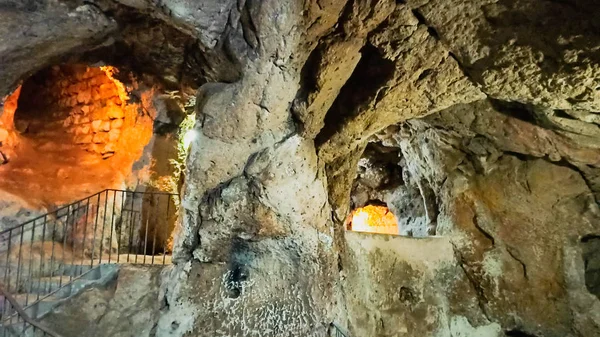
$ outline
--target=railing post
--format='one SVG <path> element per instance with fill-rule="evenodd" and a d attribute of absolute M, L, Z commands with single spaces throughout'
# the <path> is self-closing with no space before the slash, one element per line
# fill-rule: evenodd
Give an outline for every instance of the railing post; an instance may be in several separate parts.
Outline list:
<path fill-rule="evenodd" d="M 112 199 L 112 209 L 111 216 L 110 229 L 109 246 L 109 252 L 108 263 L 111 263 L 112 252 L 113 246 L 113 231 L 115 224 L 115 205 L 117 200 L 116 199 L 116 191 L 111 191 L 113 192 Z"/>
<path fill-rule="evenodd" d="M 114 236 L 116 235 L 116 245 L 117 263 L 121 263 L 120 256 L 126 246 L 127 262 L 147 264 L 161 263 L 155 255 L 162 252 L 162 265 L 166 263 L 172 213 L 171 203 L 177 195 L 165 193 L 141 192 L 118 190 L 104 190 L 104 191 L 62 207 L 12 228 L 0 231 L 0 240 L 6 242 L 0 246 L 6 249 L 6 256 L 1 259 L 5 262 L 3 286 L 10 292 L 22 292 L 25 310 L 59 290 L 95 267 L 95 258 L 98 257 L 98 265 L 102 264 L 105 246 L 109 246 L 108 263 L 113 263 L 112 253 Z M 2 319 L 8 317 L 25 325 L 29 323 L 21 317 L 13 312 L 13 307 L 6 298 L 0 299 Z M 56 286 L 52 281 L 55 275 L 60 277 Z M 131 198 L 131 208 L 127 209 L 128 194 Z M 90 254 L 89 269 L 86 264 L 88 252 Z M 118 193 L 121 197 L 120 205 L 116 205 Z M 130 261 L 131 253 L 135 254 L 135 259 Z M 66 270 L 70 261 L 72 270 Z M 37 284 L 38 288 L 34 295 L 33 289 Z M 32 232 L 26 235 L 27 229 Z M 96 241 L 98 235 L 101 242 Z M 51 246 L 51 251 L 45 250 Z M 103 208 L 101 203 L 104 196 Z M 129 247 L 125 241 L 129 241 Z"/>

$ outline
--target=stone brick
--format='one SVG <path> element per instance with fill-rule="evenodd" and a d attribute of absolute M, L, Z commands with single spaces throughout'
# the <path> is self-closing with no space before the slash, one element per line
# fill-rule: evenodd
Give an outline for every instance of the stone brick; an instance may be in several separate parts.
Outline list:
<path fill-rule="evenodd" d="M 117 119 L 115 119 L 111 121 L 111 129 L 118 129 L 122 127 L 124 122 L 125 121 L 121 118 Z"/>
<path fill-rule="evenodd" d="M 91 96 L 91 89 L 87 89 L 79 92 L 77 96 L 77 101 L 80 103 L 84 103 L 86 104 L 90 102 L 92 97 Z"/>
<path fill-rule="evenodd" d="M 118 106 L 114 105 L 111 105 L 107 107 L 107 114 L 110 119 L 119 119 L 124 117 L 124 113 L 122 109 Z"/>
<path fill-rule="evenodd" d="M 79 127 L 75 128 L 75 132 L 78 136 L 79 135 L 89 134 L 91 130 L 90 129 L 90 125 L 88 124 L 84 124 L 86 125 L 77 126 Z"/>
<path fill-rule="evenodd" d="M 108 133 L 104 132 L 98 132 L 100 133 L 96 133 L 93 137 L 93 143 L 98 144 L 102 143 L 106 143 L 108 141 L 109 137 Z"/>
<path fill-rule="evenodd" d="M 115 142 L 119 140 L 121 132 L 119 129 L 112 129 L 114 130 L 110 130 L 109 135 L 109 141 L 111 142 Z"/>
<path fill-rule="evenodd" d="M 97 101 L 101 99 L 101 96 L 98 88 L 92 88 L 92 97 L 94 101 Z"/>
<path fill-rule="evenodd" d="M 102 150 L 103 155 L 104 153 L 115 152 L 117 147 L 116 144 L 117 143 L 112 142 L 107 144 L 106 144 Z"/>
<path fill-rule="evenodd" d="M 104 146 L 97 144 L 91 144 L 87 149 L 88 151 L 100 154 L 103 150 Z"/>
<path fill-rule="evenodd" d="M 74 118 L 70 116 L 63 120 L 63 124 L 62 122 L 63 127 L 67 128 L 74 124 Z M 77 117 L 76 115 L 75 117 Z"/>
<path fill-rule="evenodd" d="M 77 136 L 75 139 L 75 143 L 78 144 L 88 144 L 92 143 L 93 139 L 93 136 L 89 134 L 85 135 L 82 134 L 82 135 Z"/>
<path fill-rule="evenodd" d="M 102 120 L 95 120 L 91 123 L 92 125 L 92 130 L 95 132 L 99 132 L 101 129 L 103 122 Z"/>
<path fill-rule="evenodd" d="M 101 129 L 102 131 L 106 131 L 106 132 L 110 131 L 111 127 L 111 122 L 109 121 L 104 121 L 102 124 Z"/>

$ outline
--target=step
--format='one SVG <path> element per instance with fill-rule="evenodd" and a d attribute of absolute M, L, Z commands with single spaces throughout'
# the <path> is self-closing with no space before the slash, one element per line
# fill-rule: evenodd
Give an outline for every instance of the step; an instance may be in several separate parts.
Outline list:
<path fill-rule="evenodd" d="M 101 278 L 104 274 L 112 272 L 116 268 L 116 264 L 112 263 L 104 263 L 98 264 L 96 260 L 92 266 L 89 260 L 84 261 L 76 261 L 72 264 L 67 264 L 62 266 L 61 274 L 65 276 L 79 276 L 85 274 L 83 277 L 90 279 L 97 279 Z"/>
<path fill-rule="evenodd" d="M 25 293 L 13 295 L 17 301 L 23 306 L 26 313 L 32 318 L 37 320 L 41 318 L 68 299 L 79 294 L 90 287 L 97 286 L 104 286 L 117 277 L 119 265 L 100 265 L 89 271 L 79 278 L 73 278 L 64 275 L 60 276 L 41 278 L 32 282 L 31 289 L 27 288 L 30 293 Z M 0 336 L 3 336 L 2 331 L 0 331 Z"/>
<path fill-rule="evenodd" d="M 28 324 L 24 324 L 21 320 L 19 323 L 15 323 L 3 325 L 0 325 L 0 336 L 5 337 L 47 337 L 50 335 L 44 333 L 38 329 L 33 327 Z"/>
<path fill-rule="evenodd" d="M 63 298 L 69 296 L 72 288 L 82 287 L 90 283 L 94 282 L 95 278 L 89 279 L 85 277 L 77 278 L 61 275 L 63 276 L 45 277 L 34 279 L 22 288 L 26 292 L 35 296 L 38 295 L 44 295 L 54 293 L 59 297 Z"/>
<path fill-rule="evenodd" d="M 33 318 L 38 317 L 40 313 L 46 313 L 53 309 L 57 305 L 59 304 L 60 298 L 54 296 L 50 296 L 35 302 L 35 297 L 33 294 L 29 294 L 28 302 L 31 304 L 24 309 L 29 316 Z M 24 304 L 26 302 L 25 298 L 20 299 L 22 300 L 17 299 L 19 302 Z M 20 296 L 25 297 L 22 293 Z"/>

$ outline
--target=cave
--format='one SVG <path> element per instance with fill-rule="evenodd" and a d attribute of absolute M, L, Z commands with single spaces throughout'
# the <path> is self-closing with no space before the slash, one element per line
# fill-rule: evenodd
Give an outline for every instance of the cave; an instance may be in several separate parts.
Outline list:
<path fill-rule="evenodd" d="M 8 0 L 0 3 L 0 214 L 0 288 L 13 297 L 0 295 L 0 334 L 28 325 L 61 337 L 93 336 L 194 337 L 372 336 L 499 337 L 511 336 L 600 337 L 600 56 L 599 2 L 591 0 L 407 1 L 177 0 Z M 68 258 L 47 259 L 56 248 Z M 12 307 L 22 306 L 30 321 Z M 26 301 L 34 296 L 36 307 Z"/>
<path fill-rule="evenodd" d="M 12 133 L 12 154 L 6 157 L 6 162 L 2 169 L 2 189 L 17 194 L 27 190 L 26 198 L 33 203 L 49 203 L 59 205 L 83 196 L 87 193 L 118 187 L 150 140 L 153 126 L 152 117 L 137 104 L 131 101 L 124 84 L 117 79 L 118 69 L 111 66 L 90 66 L 83 64 L 65 64 L 52 66 L 41 70 L 26 79 L 8 98 L 15 103 L 6 107 L 2 117 Z"/>
<path fill-rule="evenodd" d="M 101 155 L 104 160 L 118 152 L 126 151 L 124 144 L 120 142 L 122 129 L 132 126 L 135 121 L 135 115 L 130 115 L 125 118 L 129 98 L 121 82 L 111 77 L 115 68 L 109 66 L 89 67 L 82 65 L 64 65 L 42 70 L 26 80 L 21 86 L 14 118 L 15 129 L 30 141 L 36 141 L 35 147 L 40 150 L 64 147 L 64 156 L 68 157 L 68 145 L 78 145 L 85 150 Z M 143 133 L 143 128 L 149 126 L 141 124 L 139 133 Z M 138 148 L 146 144 L 137 144 Z M 129 125 L 125 125 L 126 119 Z"/>

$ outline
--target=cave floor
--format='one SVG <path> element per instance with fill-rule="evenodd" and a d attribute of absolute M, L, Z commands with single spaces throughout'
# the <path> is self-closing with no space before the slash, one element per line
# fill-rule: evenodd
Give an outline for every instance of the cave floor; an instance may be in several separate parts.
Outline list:
<path fill-rule="evenodd" d="M 123 181 L 123 175 L 120 169 L 118 158 L 113 157 L 103 160 L 99 155 L 87 151 L 80 145 L 75 145 L 69 135 L 56 130 L 56 133 L 47 133 L 23 134 L 13 156 L 7 164 L 0 166 L 0 189 L 21 197 L 35 207 L 45 207 L 62 205 L 85 197 L 107 188 L 120 188 L 119 183 Z"/>

